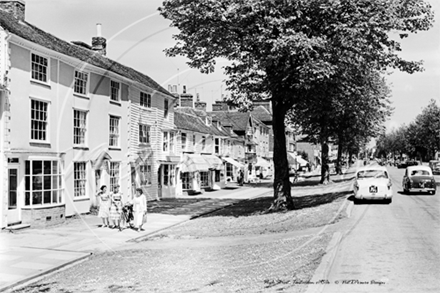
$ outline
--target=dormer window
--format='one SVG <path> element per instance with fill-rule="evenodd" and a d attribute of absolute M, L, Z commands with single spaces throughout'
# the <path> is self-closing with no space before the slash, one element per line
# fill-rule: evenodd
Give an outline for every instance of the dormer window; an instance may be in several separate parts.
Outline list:
<path fill-rule="evenodd" d="M 207 126 L 211 126 L 212 124 L 212 117 L 207 116 L 206 119 L 206 124 Z"/>

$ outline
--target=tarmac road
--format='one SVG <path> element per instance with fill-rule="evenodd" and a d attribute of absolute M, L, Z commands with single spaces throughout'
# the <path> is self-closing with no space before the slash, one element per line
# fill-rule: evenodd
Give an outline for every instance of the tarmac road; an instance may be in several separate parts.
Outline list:
<path fill-rule="evenodd" d="M 440 292 L 440 193 L 438 188 L 436 195 L 415 194 L 407 195 L 402 194 L 401 181 L 405 170 L 392 167 L 387 167 L 392 178 L 394 195 L 392 204 L 386 204 L 379 202 L 368 202 L 354 205 L 351 212 L 351 216 L 341 234 L 339 245 L 335 245 L 335 256 L 328 266 L 326 277 L 322 280 L 311 279 L 318 285 L 309 285 L 309 292 L 407 292 Z"/>

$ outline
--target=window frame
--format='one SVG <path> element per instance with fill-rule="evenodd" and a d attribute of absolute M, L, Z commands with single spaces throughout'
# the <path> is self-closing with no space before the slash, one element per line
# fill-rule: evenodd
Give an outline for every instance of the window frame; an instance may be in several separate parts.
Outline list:
<path fill-rule="evenodd" d="M 147 145 L 151 143 L 151 126 L 147 124 L 145 124 L 139 123 L 138 134 L 138 138 L 139 144 Z M 144 133 L 147 135 L 145 136 L 141 136 L 141 132 L 142 134 Z M 147 129 L 142 129 L 144 127 Z M 141 141 L 144 139 L 145 139 L 145 141 Z"/>
<path fill-rule="evenodd" d="M 50 58 L 46 55 L 39 53 L 34 52 L 30 52 L 30 80 L 34 82 L 41 83 L 46 85 L 50 85 Z M 44 81 L 33 77 L 34 70 L 33 67 L 34 62 L 33 61 L 33 55 L 37 56 L 37 57 L 46 59 L 47 63 L 46 68 L 45 66 L 46 72 L 44 73 L 46 77 L 46 80 Z M 40 66 L 42 66 L 41 63 Z"/>
<path fill-rule="evenodd" d="M 168 148 L 170 153 L 174 153 L 175 151 L 175 133 L 171 131 L 170 133 L 169 131 L 169 146 Z"/>
<path fill-rule="evenodd" d="M 50 110 L 51 102 L 47 100 L 40 99 L 32 97 L 30 97 L 30 103 L 29 107 L 30 111 L 30 121 L 29 136 L 30 142 L 39 143 L 50 143 Z M 33 115 L 32 110 L 33 112 L 32 103 L 33 101 L 46 104 L 46 115 L 45 120 L 37 120 L 32 118 Z M 45 135 L 45 140 L 41 139 L 33 138 L 33 121 L 36 121 L 36 124 L 41 121 L 45 123 L 45 127 L 44 131 Z M 40 131 L 37 128 L 36 131 Z M 38 110 L 40 109 L 35 109 Z"/>
<path fill-rule="evenodd" d="M 165 131 L 164 130 L 162 137 L 162 143 L 163 145 L 162 150 L 164 152 L 169 152 L 169 132 Z"/>
<path fill-rule="evenodd" d="M 186 150 L 187 141 L 187 137 L 186 133 L 181 133 L 181 148 L 182 150 Z"/>
<path fill-rule="evenodd" d="M 214 138 L 214 154 L 220 154 L 221 151 L 220 138 Z"/>
<path fill-rule="evenodd" d="M 110 101 L 112 102 L 119 103 L 121 100 L 121 83 L 117 81 L 113 80 L 110 80 Z M 117 95 L 116 99 L 114 99 L 113 94 L 113 89 L 116 87 L 113 87 L 113 84 L 117 84 L 118 86 L 117 91 Z"/>
<path fill-rule="evenodd" d="M 109 164 L 109 191 L 112 192 L 113 192 L 114 188 L 116 185 L 120 185 L 121 173 L 121 162 L 119 161 L 110 161 Z M 115 171 L 117 171 L 117 176 L 115 176 Z M 117 168 L 115 168 L 116 166 L 117 164 Z"/>
<path fill-rule="evenodd" d="M 63 193 L 64 189 L 63 174 L 63 170 L 61 162 L 58 158 L 29 158 L 24 161 L 24 208 L 40 207 L 57 206 L 63 203 Z M 36 162 L 40 162 L 40 173 L 35 173 L 35 166 Z M 50 194 L 50 202 L 45 204 L 45 197 L 48 191 Z M 34 200 L 39 197 L 36 193 L 41 193 L 41 202 L 35 204 Z M 50 188 L 44 188 L 47 183 L 47 177 L 50 177 L 49 182 Z M 50 172 L 47 172 L 47 162 L 50 162 Z M 41 180 L 41 189 L 37 186 Z M 56 161 L 56 169 L 54 166 Z M 57 188 L 53 188 L 55 184 Z"/>
<path fill-rule="evenodd" d="M 78 162 L 73 162 L 74 164 L 73 168 L 74 178 L 74 191 L 73 195 L 74 199 L 83 198 L 87 198 L 87 162 L 83 161 L 76 161 Z M 76 166 L 80 166 L 79 165 L 85 167 L 81 170 L 77 170 Z M 80 194 L 81 195 L 77 195 L 77 192 L 79 188 Z M 77 178 L 77 175 L 80 175 L 79 178 Z M 78 185 L 77 187 L 77 183 L 79 183 Z M 82 182 L 83 184 L 80 183 Z M 83 191 L 82 193 L 80 192 Z"/>
<path fill-rule="evenodd" d="M 152 184 L 152 165 L 147 163 L 145 164 L 139 165 L 139 172 L 142 176 L 141 185 L 144 186 L 151 186 Z"/>
<path fill-rule="evenodd" d="M 74 70 L 74 74 L 73 91 L 74 95 L 82 96 L 83 97 L 88 97 L 89 93 L 90 76 L 90 72 L 86 71 L 78 70 Z M 79 85 L 77 86 L 77 80 L 79 80 L 76 75 L 78 74 L 76 73 L 86 75 L 86 80 L 81 79 L 80 81 L 85 82 L 85 86 L 81 85 Z M 76 91 L 77 87 L 79 87 L 84 88 L 85 93 L 79 92 Z"/>
<path fill-rule="evenodd" d="M 119 116 L 109 114 L 109 147 L 112 148 L 120 148 L 120 139 L 121 133 L 120 129 L 121 121 L 121 117 Z M 118 121 L 117 127 L 118 133 L 116 133 L 112 132 L 112 118 L 114 121 Z M 114 139 L 114 137 L 117 137 L 116 141 L 117 143 L 117 145 L 112 145 L 112 139 Z"/>
<path fill-rule="evenodd" d="M 150 109 L 152 108 L 152 96 L 151 94 L 146 92 L 140 91 L 139 99 L 140 97 L 139 105 L 142 107 Z"/>
<path fill-rule="evenodd" d="M 164 99 L 164 119 L 168 119 L 169 109 L 169 103 L 168 99 Z"/>
<path fill-rule="evenodd" d="M 86 147 L 88 143 L 87 135 L 88 125 L 88 121 L 87 117 L 88 111 L 74 108 L 73 117 L 73 145 L 75 146 Z M 75 118 L 76 120 L 75 114 L 76 112 L 84 114 L 85 118 L 84 129 L 84 142 L 82 143 L 76 143 L 75 141 L 76 129 L 80 129 L 81 131 L 81 127 L 76 127 L 75 124 Z"/>

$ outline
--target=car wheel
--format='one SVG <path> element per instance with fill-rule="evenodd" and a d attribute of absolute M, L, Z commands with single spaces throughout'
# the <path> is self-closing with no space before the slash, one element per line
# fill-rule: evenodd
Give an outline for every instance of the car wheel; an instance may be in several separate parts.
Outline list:
<path fill-rule="evenodd" d="M 386 199 L 386 203 L 388 204 L 391 204 L 392 202 L 392 198 L 388 198 L 390 199 Z"/>

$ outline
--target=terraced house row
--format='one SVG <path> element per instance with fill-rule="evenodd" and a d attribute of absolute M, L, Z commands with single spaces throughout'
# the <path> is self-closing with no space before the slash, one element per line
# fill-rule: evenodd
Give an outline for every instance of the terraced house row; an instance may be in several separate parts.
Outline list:
<path fill-rule="evenodd" d="M 82 42 L 66 42 L 25 21 L 25 2 L 21 0 L 1 0 L 0 5 L 0 197 L 0 228 L 22 223 L 41 226 L 62 222 L 66 217 L 87 212 L 97 203 L 95 195 L 100 186 L 107 185 L 111 191 L 115 185 L 120 185 L 125 201 L 131 197 L 135 188 L 140 187 L 148 194 L 149 200 L 186 195 L 208 189 L 218 189 L 236 180 L 238 169 L 243 168 L 248 176 L 254 176 L 260 165 L 262 170 L 270 168 L 270 160 L 269 128 L 250 114 L 226 114 L 222 117 L 207 112 L 200 101 L 193 102 L 188 95 L 171 93 L 147 75 L 121 64 L 106 57 L 106 39 L 100 35 L 100 26 L 90 45 Z"/>

